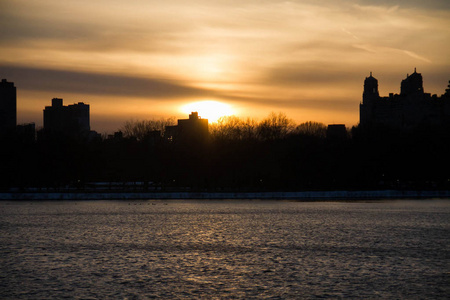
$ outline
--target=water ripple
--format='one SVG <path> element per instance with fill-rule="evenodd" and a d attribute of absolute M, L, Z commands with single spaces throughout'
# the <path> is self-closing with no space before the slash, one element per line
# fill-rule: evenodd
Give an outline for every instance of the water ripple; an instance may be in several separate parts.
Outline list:
<path fill-rule="evenodd" d="M 69 298 L 96 299 L 100 298 L 129 299 L 167 298 L 172 299 L 232 299 L 371 298 L 447 298 L 450 293 L 450 247 L 450 203 L 446 201 L 416 201 L 361 203 L 316 203 L 257 201 L 199 201 L 75 202 L 67 201 L 26 203 L 1 202 L 0 223 L 0 295 L 2 299 L 30 299 Z"/>

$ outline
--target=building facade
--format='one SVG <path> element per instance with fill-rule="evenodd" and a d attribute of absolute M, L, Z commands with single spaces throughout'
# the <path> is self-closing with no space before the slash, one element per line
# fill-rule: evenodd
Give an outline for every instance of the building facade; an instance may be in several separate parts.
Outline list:
<path fill-rule="evenodd" d="M 17 99 L 16 88 L 13 82 L 9 82 L 5 79 L 2 79 L 0 83 L 0 135 L 6 134 L 14 131 L 16 126 L 17 120 Z"/>
<path fill-rule="evenodd" d="M 177 125 L 173 126 L 166 126 L 164 135 L 165 139 L 170 141 L 193 142 L 203 142 L 207 140 L 209 135 L 208 123 L 208 119 L 203 119 L 198 116 L 198 112 L 192 112 L 187 119 L 178 119 Z"/>
<path fill-rule="evenodd" d="M 90 110 L 89 105 L 85 104 L 82 102 L 66 106 L 63 105 L 63 99 L 57 98 L 52 98 L 52 106 L 46 106 L 44 110 L 44 131 L 47 133 L 53 133 L 69 135 L 76 135 L 89 134 L 90 130 Z"/>
<path fill-rule="evenodd" d="M 415 70 L 413 74 L 407 76 L 401 83 L 400 94 L 396 94 L 390 93 L 388 97 L 380 97 L 378 90 L 378 80 L 371 75 L 366 77 L 364 83 L 364 89 L 362 102 L 360 105 L 360 126 L 364 129 L 379 128 L 381 127 L 400 130 L 411 130 L 420 126 L 440 126 L 447 125 L 450 121 L 450 81 L 449 87 L 443 95 L 439 96 L 424 92 L 422 75 Z"/>

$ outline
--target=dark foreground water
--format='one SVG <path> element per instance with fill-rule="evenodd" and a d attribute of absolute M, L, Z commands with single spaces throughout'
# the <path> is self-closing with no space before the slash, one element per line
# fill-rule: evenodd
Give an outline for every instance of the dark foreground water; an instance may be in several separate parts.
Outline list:
<path fill-rule="evenodd" d="M 433 299 L 450 297 L 450 201 L 432 201 L 423 200 L 362 203 L 324 202 L 242 201 L 218 201 L 42 202 L 0 202 L 0 299 L 49 299 L 73 298 L 94 299 L 198 298 L 207 299 L 240 298 L 290 299 L 307 298 L 422 298 Z"/>

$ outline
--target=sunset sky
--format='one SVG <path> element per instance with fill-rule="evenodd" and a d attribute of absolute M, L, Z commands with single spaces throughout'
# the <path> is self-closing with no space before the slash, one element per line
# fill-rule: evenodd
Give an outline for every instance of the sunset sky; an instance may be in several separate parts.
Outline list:
<path fill-rule="evenodd" d="M 81 101 L 91 105 L 91 128 L 99 132 L 111 132 L 120 128 L 125 120 L 168 117 L 187 118 L 184 108 L 192 102 L 217 101 L 225 104 L 236 116 L 262 119 L 271 112 L 283 112 L 297 123 L 313 120 L 325 123 L 344 123 L 348 126 L 357 125 L 364 78 L 372 71 L 378 82 L 381 96 L 399 92 L 401 80 L 416 69 L 423 75 L 425 92 L 442 95 L 450 79 L 450 0 L 367 1 L 363 0 L 310 0 L 300 1 L 252 0 L 245 1 L 225 0 L 158 1 L 148 0 L 119 1 L 115 0 L 64 0 L 0 0 L 0 77 L 14 82 L 18 91 L 18 123 L 35 122 L 37 127 L 42 126 L 42 111 L 54 97 L 63 98 L 66 105 Z"/>

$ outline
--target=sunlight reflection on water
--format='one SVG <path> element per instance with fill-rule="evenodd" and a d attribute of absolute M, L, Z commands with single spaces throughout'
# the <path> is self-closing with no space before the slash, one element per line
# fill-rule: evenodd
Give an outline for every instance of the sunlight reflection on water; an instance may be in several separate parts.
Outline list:
<path fill-rule="evenodd" d="M 66 202 L 0 202 L 1 246 L 0 297 L 14 299 L 34 299 L 72 297 L 83 298 L 276 298 L 352 297 L 361 298 L 446 298 L 449 294 L 449 273 L 450 201 L 398 201 L 365 203 L 325 202 L 242 201 L 94 201 Z"/>

